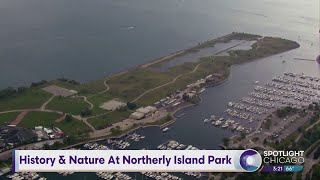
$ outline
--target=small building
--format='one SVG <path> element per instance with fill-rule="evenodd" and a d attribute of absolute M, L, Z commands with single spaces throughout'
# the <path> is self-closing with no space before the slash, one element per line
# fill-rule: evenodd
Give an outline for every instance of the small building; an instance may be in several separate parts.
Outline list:
<path fill-rule="evenodd" d="M 42 130 L 43 130 L 43 126 L 36 126 L 34 129 L 39 131 Z"/>
<path fill-rule="evenodd" d="M 64 135 L 64 132 L 57 127 L 54 127 L 54 132 L 56 133 L 56 137 L 59 138 L 64 137 L 65 133 Z"/>
<path fill-rule="evenodd" d="M 156 112 L 157 108 L 153 106 L 147 106 L 146 109 L 147 109 L 152 113 Z"/>
<path fill-rule="evenodd" d="M 10 144 L 15 145 L 19 145 L 36 141 L 37 139 L 37 135 L 30 129 L 28 129 L 20 127 L 15 127 L 1 126 L 0 129 L 0 141 L 2 145 Z"/>
<path fill-rule="evenodd" d="M 217 73 L 213 73 L 215 74 L 210 75 L 205 78 L 206 82 L 208 82 L 213 83 L 218 82 L 223 78 L 223 74 Z"/>
<path fill-rule="evenodd" d="M 140 108 L 135 111 L 141 113 L 143 113 L 141 114 L 147 115 L 151 113 L 150 110 L 144 107 L 140 107 Z"/>
<path fill-rule="evenodd" d="M 139 112 L 135 112 L 131 114 L 130 117 L 131 118 L 137 120 L 139 120 L 145 117 L 145 114 Z"/>
<path fill-rule="evenodd" d="M 196 94 L 197 93 L 191 92 L 189 93 L 187 93 L 188 98 L 193 98 Z"/>

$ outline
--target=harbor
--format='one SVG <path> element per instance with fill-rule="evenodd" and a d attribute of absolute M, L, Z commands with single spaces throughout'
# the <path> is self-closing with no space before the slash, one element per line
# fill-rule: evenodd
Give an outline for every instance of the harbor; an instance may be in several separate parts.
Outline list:
<path fill-rule="evenodd" d="M 298 106 L 305 105 L 319 98 L 318 91 L 320 81 L 314 77 L 318 77 L 319 69 L 318 65 L 308 61 L 288 61 L 284 65 L 281 59 L 289 59 L 296 52 L 290 52 L 263 59 L 257 61 L 233 67 L 230 77 L 223 83 L 217 86 L 207 88 L 200 93 L 202 101 L 199 105 L 183 108 L 175 113 L 176 119 L 175 123 L 168 126 L 165 132 L 158 127 L 150 127 L 138 129 L 118 139 L 110 139 L 97 142 L 80 145 L 75 149 L 98 149 L 102 150 L 115 149 L 179 149 L 183 150 L 188 149 L 220 149 L 218 145 L 222 143 L 223 138 L 227 138 L 236 134 L 253 132 L 263 117 L 277 108 L 289 105 Z M 96 173 L 76 173 L 70 174 L 48 173 L 40 173 L 38 174 L 49 179 L 94 179 L 109 178 L 116 179 L 115 174 L 100 174 L 100 178 Z M 140 173 L 125 173 L 133 179 L 162 178 L 161 174 L 149 173 L 144 174 Z M 176 176 L 182 179 L 194 179 L 197 175 L 190 173 L 167 173 L 174 177 Z M 264 67 L 274 65 L 273 72 L 268 72 Z M 278 138 L 284 138 L 276 132 L 272 135 Z M 295 124 L 289 124 L 286 126 L 292 126 Z"/>

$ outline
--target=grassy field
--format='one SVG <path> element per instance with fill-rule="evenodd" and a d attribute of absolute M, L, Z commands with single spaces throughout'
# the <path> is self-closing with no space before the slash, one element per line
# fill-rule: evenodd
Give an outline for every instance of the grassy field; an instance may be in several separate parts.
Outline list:
<path fill-rule="evenodd" d="M 5 125 L 7 124 L 4 122 L 10 122 L 16 118 L 18 116 L 19 112 L 12 112 L 10 113 L 0 114 L 0 126 Z"/>
<path fill-rule="evenodd" d="M 223 74 L 226 79 L 229 73 L 228 66 L 224 64 L 228 61 L 228 58 L 226 58 L 218 57 L 213 60 L 209 58 L 204 59 L 199 62 L 194 64 L 201 64 L 198 68 L 195 73 L 191 73 L 186 75 L 179 78 L 173 83 L 155 90 L 150 92 L 146 94 L 137 101 L 135 102 L 140 106 L 146 106 L 152 104 L 166 96 L 174 91 L 185 87 L 189 84 L 210 74 L 215 73 L 219 73 Z"/>
<path fill-rule="evenodd" d="M 14 110 L 21 109 L 25 109 L 40 108 L 43 103 L 51 97 L 52 96 L 48 93 L 47 93 L 40 89 L 35 88 L 32 88 L 28 89 L 24 92 L 16 96 L 6 98 L 0 101 L 0 111 Z"/>
<path fill-rule="evenodd" d="M 29 128 L 33 128 L 36 126 L 53 127 L 51 126 L 58 127 L 67 134 L 70 135 L 79 135 L 90 131 L 89 127 L 82 122 L 78 120 L 74 119 L 73 120 L 69 122 L 63 121 L 59 122 L 55 122 L 55 120 L 61 117 L 62 115 L 54 113 L 42 112 L 31 112 L 27 114 L 27 116 L 17 125 L 19 126 Z"/>
<path fill-rule="evenodd" d="M 94 108 L 92 110 L 93 115 L 94 115 L 105 113 L 109 111 L 106 110 L 99 107 L 103 104 L 103 103 L 108 101 L 112 99 L 112 96 L 111 95 L 107 93 L 103 93 L 103 94 L 94 95 L 94 96 L 88 98 L 88 101 L 92 103 L 93 105 L 94 103 Z"/>
<path fill-rule="evenodd" d="M 299 44 L 295 42 L 279 38 L 265 37 L 261 39 L 252 45 L 252 49 L 250 50 L 238 50 L 230 51 L 230 55 L 234 57 L 236 57 L 236 62 L 233 63 L 240 63 L 260 58 L 287 51 L 291 49 L 298 48 Z"/>
<path fill-rule="evenodd" d="M 75 115 L 79 115 L 81 111 L 87 107 L 90 107 L 90 105 L 83 100 L 83 98 L 78 97 L 80 98 L 62 97 L 56 97 L 47 105 L 47 109 L 55 110 L 60 111 L 71 114 Z"/>
<path fill-rule="evenodd" d="M 129 116 L 132 112 L 128 111 L 114 111 L 104 115 L 100 116 L 90 119 L 88 119 L 88 122 L 97 129 L 102 129 L 113 124 L 114 123 L 119 122 L 117 121 L 122 120 L 128 118 Z"/>

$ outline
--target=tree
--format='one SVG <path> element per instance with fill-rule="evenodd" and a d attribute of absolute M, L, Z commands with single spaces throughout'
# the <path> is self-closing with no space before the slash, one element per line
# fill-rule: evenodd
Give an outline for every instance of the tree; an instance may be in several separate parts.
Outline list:
<path fill-rule="evenodd" d="M 92 111 L 87 107 L 81 111 L 80 114 L 82 117 L 90 116 L 92 113 Z"/>
<path fill-rule="evenodd" d="M 246 135 L 245 136 L 245 132 L 244 134 L 242 131 L 240 135 L 242 139 L 244 139 Z"/>
<path fill-rule="evenodd" d="M 223 142 L 224 146 L 228 146 L 229 144 L 229 138 L 225 138 L 227 137 L 223 138 Z"/>
<path fill-rule="evenodd" d="M 74 143 L 76 139 L 75 138 L 74 136 L 67 136 L 64 140 L 65 145 L 66 144 L 70 144 Z"/>
<path fill-rule="evenodd" d="M 64 122 L 70 122 L 74 119 L 73 118 L 69 113 L 68 116 L 67 114 L 64 120 L 66 121 Z"/>
<path fill-rule="evenodd" d="M 267 143 L 267 139 L 264 139 L 263 142 L 263 144 L 266 144 Z"/>
<path fill-rule="evenodd" d="M 131 110 L 136 108 L 138 106 L 136 104 L 131 102 L 127 102 L 127 108 Z"/>
<path fill-rule="evenodd" d="M 313 158 L 314 159 L 318 159 L 320 156 L 320 145 L 314 153 Z"/>
<path fill-rule="evenodd" d="M 309 104 L 308 108 L 309 110 L 313 110 L 313 104 Z"/>

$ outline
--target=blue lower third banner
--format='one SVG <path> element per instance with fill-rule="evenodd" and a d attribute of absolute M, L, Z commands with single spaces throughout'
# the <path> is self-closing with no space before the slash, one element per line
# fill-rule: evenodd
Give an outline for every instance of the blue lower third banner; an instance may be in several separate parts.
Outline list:
<path fill-rule="evenodd" d="M 262 163 L 262 159 L 260 155 L 257 151 L 249 149 L 250 150 L 199 150 L 191 151 L 187 150 L 183 151 L 179 150 L 16 150 L 13 154 L 13 170 L 16 172 L 61 172 L 65 171 L 80 172 L 161 172 L 253 172 L 259 169 Z"/>

